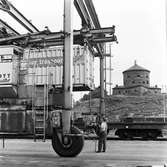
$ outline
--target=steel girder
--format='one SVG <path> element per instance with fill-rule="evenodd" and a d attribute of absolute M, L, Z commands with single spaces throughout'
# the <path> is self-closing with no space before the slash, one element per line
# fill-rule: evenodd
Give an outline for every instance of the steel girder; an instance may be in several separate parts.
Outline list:
<path fill-rule="evenodd" d="M 17 35 L 10 37 L 0 38 L 0 45 L 15 44 L 25 47 L 33 45 L 41 46 L 41 47 L 45 45 L 46 46 L 52 46 L 59 45 L 63 45 L 64 41 L 64 32 L 56 32 L 40 31 L 42 32 L 31 33 L 29 34 Z M 73 33 L 74 37 L 74 44 L 84 44 L 85 40 L 85 39 L 92 45 L 103 42 L 111 42 L 116 40 L 116 36 L 114 35 L 115 29 L 114 25 L 113 27 L 104 28 L 98 29 L 89 29 L 85 30 L 83 29 L 79 30 L 75 30 Z M 108 35 L 108 37 L 98 37 L 97 35 L 102 33 Z"/>
<path fill-rule="evenodd" d="M 14 7 L 11 3 L 6 0 L 0 0 L 0 9 L 6 12 L 11 16 L 25 28 L 31 33 L 35 32 L 39 32 L 39 31 L 29 20 Z"/>
<path fill-rule="evenodd" d="M 21 35 L 19 33 L 10 26 L 5 22 L 4 21 L 0 19 L 0 27 L 5 28 L 7 32 L 8 33 L 14 35 Z"/>

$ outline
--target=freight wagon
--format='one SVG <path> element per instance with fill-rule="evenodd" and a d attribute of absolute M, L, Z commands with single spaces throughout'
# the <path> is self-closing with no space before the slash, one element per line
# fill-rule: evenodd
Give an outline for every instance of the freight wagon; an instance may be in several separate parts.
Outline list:
<path fill-rule="evenodd" d="M 109 131 L 114 130 L 116 136 L 117 136 L 122 139 L 132 139 L 138 137 L 136 138 L 151 139 L 156 139 L 159 137 L 163 137 L 164 133 L 167 132 L 167 118 L 159 117 L 137 117 L 135 118 L 129 117 L 127 118 L 123 118 L 118 122 L 107 122 L 108 126 L 108 134 L 109 132 Z M 92 132 L 94 131 L 98 136 L 98 123 L 97 114 L 95 114 L 83 113 L 81 118 L 77 118 L 74 122 L 74 124 L 86 133 Z"/>
<path fill-rule="evenodd" d="M 132 118 L 128 117 L 130 118 L 125 118 L 123 119 L 119 122 L 110 122 L 108 123 L 109 129 L 115 129 L 115 135 L 122 139 L 131 139 L 137 137 L 145 139 L 156 139 L 159 137 L 163 137 L 163 133 L 166 129 L 167 131 L 167 119 L 162 117 L 144 117 Z"/>

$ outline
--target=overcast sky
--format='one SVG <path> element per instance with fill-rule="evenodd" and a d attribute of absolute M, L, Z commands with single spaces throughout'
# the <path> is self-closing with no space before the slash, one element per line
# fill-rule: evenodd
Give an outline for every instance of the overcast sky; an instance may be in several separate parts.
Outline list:
<path fill-rule="evenodd" d="M 167 85 L 167 77 L 166 73 L 167 69 L 166 42 L 166 35 L 165 4 L 165 0 L 98 0 L 93 0 L 94 5 L 98 15 L 101 27 L 110 27 L 115 24 L 116 28 L 116 33 L 119 43 L 120 44 L 112 44 L 112 53 L 114 57 L 112 59 L 112 66 L 114 70 L 112 72 L 112 77 L 113 87 L 117 84 L 120 85 L 123 83 L 122 72 L 130 67 L 134 64 L 134 60 L 136 60 L 137 64 L 151 71 L 150 76 L 150 81 L 152 86 L 158 85 L 160 87 L 163 85 Z M 58 31 L 62 30 L 63 24 L 63 0 L 46 0 L 48 1 L 40 0 L 10 0 L 17 9 L 25 16 L 32 21 L 33 24 L 41 30 L 43 30 L 46 25 L 53 31 Z M 81 24 L 80 19 L 75 9 L 74 10 L 74 29 L 81 29 Z M 17 28 L 20 27 L 12 21 L 8 15 L 1 11 L 0 12 L 0 17 L 5 18 L 7 23 L 13 24 L 13 28 L 17 25 Z M 96 87 L 99 83 L 99 74 L 97 69 L 95 75 Z M 20 29 L 20 31 L 25 32 Z"/>

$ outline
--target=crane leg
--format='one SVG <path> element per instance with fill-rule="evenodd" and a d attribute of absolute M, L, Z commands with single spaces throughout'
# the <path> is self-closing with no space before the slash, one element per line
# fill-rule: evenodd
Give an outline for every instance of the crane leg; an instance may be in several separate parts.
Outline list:
<path fill-rule="evenodd" d="M 73 57 L 73 38 L 72 17 L 72 4 L 73 6 L 72 0 L 64 0 L 64 30 L 65 36 L 64 43 L 63 72 L 63 87 L 64 105 L 64 109 L 62 112 L 62 126 L 61 130 L 59 130 L 55 128 L 53 130 L 52 144 L 53 148 L 58 155 L 65 157 L 72 157 L 78 155 L 81 151 L 83 147 L 84 143 L 84 139 L 79 129 L 76 128 L 71 125 L 71 113 L 70 111 L 72 107 L 72 77 Z"/>

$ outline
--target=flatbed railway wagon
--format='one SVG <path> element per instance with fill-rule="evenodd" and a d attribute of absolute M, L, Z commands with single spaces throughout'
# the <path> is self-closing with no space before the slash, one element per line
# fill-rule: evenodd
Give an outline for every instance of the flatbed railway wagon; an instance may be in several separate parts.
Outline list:
<path fill-rule="evenodd" d="M 144 117 L 131 117 L 121 118 L 119 122 L 109 122 L 108 125 L 109 129 L 115 129 L 115 135 L 122 139 L 132 139 L 138 137 L 138 138 L 149 139 L 156 139 L 159 137 L 164 137 L 165 133 L 167 129 L 167 119 L 164 117 L 146 117 L 142 116 Z"/>
<path fill-rule="evenodd" d="M 118 121 L 117 122 L 109 121 L 107 122 L 108 126 L 108 134 L 110 131 L 114 131 L 115 135 L 116 136 L 117 136 L 121 139 L 131 139 L 135 138 L 152 139 L 154 140 L 158 138 L 159 137 L 164 137 L 165 134 L 167 134 L 167 118 L 159 117 L 128 117 L 126 118 L 122 118 Z M 74 122 L 75 125 L 82 130 L 87 134 L 93 132 L 95 132 L 98 136 L 98 129 L 97 114 L 93 114 L 87 113 L 85 114 L 83 113 L 81 118 L 76 119 Z"/>
<path fill-rule="evenodd" d="M 112 122 L 108 123 L 108 126 L 110 130 L 113 129 L 115 130 L 115 135 L 122 139 L 132 139 L 136 137 L 142 138 L 145 139 L 157 139 L 159 137 L 163 137 L 163 132 L 166 128 L 167 130 L 167 122 L 126 122 L 128 123 L 122 122 L 117 122 L 111 123 Z"/>

